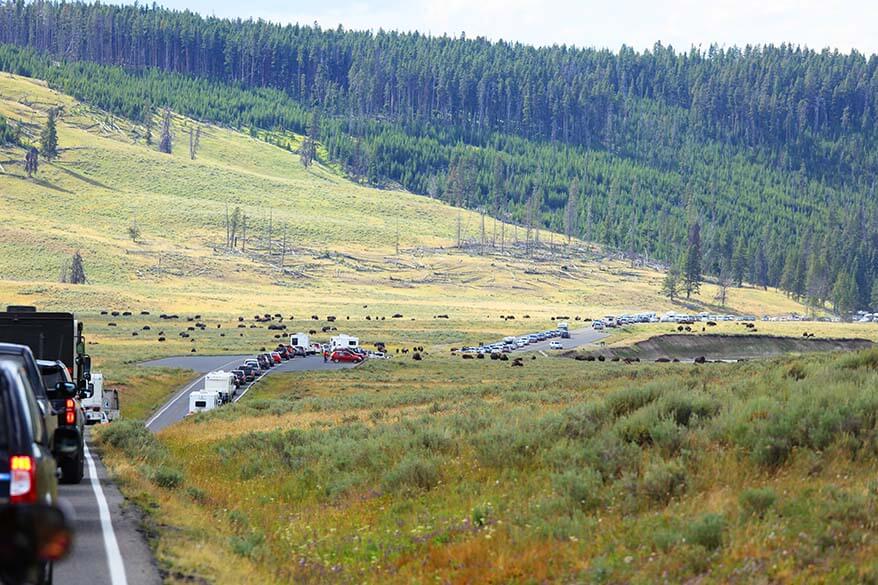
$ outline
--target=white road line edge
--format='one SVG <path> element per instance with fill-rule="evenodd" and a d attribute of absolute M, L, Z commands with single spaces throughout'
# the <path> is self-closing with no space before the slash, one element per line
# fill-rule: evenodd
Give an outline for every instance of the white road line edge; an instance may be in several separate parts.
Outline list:
<path fill-rule="evenodd" d="M 98 504 L 99 515 L 109 570 L 111 585 L 127 585 L 127 580 L 124 565 L 116 537 L 113 528 L 109 507 L 100 484 L 96 466 L 87 445 L 84 448 L 84 454 L 86 458 L 91 485 Z"/>
<path fill-rule="evenodd" d="M 148 428 L 159 418 L 173 405 L 189 392 L 192 388 L 200 382 L 206 377 L 206 372 L 205 374 L 196 379 L 165 404 L 161 409 L 148 419 L 145 425 Z M 221 365 L 218 369 L 224 368 L 239 361 L 242 358 L 238 357 L 236 359 Z"/>

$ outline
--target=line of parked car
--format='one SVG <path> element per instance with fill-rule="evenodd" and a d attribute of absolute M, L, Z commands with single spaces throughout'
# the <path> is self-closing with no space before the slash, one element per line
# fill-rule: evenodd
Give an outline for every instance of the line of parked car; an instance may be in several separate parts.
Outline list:
<path fill-rule="evenodd" d="M 507 337 L 501 341 L 490 344 L 481 344 L 477 346 L 465 347 L 458 350 L 459 353 L 486 354 L 484 355 L 510 353 L 516 350 L 520 350 L 534 344 L 549 340 L 550 342 L 549 348 L 555 350 L 562 349 L 562 343 L 557 339 L 570 338 L 569 329 L 567 323 L 559 323 L 558 328 L 525 335 L 517 337 L 513 336 Z"/>

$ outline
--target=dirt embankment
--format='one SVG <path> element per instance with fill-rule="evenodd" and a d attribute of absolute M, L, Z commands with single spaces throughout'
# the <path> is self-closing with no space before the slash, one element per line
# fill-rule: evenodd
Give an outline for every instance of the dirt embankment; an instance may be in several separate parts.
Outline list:
<path fill-rule="evenodd" d="M 653 337 L 626 347 L 611 348 L 590 352 L 586 355 L 597 357 L 628 359 L 638 358 L 642 361 L 652 361 L 662 358 L 684 360 L 692 360 L 703 357 L 709 360 L 733 360 L 763 358 L 786 354 L 837 351 L 854 351 L 870 348 L 875 344 L 867 339 L 826 339 L 802 338 L 762 335 L 733 335 L 713 334 L 701 335 L 667 334 Z M 572 357 L 583 356 L 571 351 L 567 356 Z"/>

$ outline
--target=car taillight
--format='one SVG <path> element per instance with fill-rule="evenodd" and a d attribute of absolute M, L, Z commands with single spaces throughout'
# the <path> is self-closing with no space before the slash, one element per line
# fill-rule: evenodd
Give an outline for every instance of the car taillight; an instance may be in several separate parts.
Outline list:
<path fill-rule="evenodd" d="M 10 457 L 10 502 L 14 504 L 23 504 L 34 503 L 36 499 L 35 464 L 34 460 L 31 456 L 19 455 Z"/>
<path fill-rule="evenodd" d="M 75 409 L 76 407 L 74 399 L 67 399 L 65 404 L 66 414 L 66 424 L 71 425 L 75 424 Z"/>

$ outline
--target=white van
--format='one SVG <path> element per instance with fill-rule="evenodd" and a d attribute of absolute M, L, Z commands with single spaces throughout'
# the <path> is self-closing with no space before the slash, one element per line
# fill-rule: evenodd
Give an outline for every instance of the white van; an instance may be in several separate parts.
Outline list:
<path fill-rule="evenodd" d="M 595 320 L 597 321 L 594 321 L 592 326 L 594 330 L 604 330 L 605 328 L 604 322 L 600 320 Z"/>

